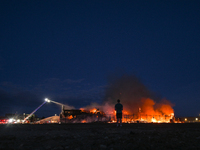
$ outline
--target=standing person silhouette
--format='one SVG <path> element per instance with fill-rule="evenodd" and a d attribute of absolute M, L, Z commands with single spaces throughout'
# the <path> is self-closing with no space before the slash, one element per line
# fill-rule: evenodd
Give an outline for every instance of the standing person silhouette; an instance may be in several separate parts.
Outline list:
<path fill-rule="evenodd" d="M 117 121 L 117 127 L 119 124 L 120 121 L 120 126 L 122 126 L 122 115 L 123 105 L 121 104 L 119 99 L 116 101 L 118 102 L 115 106 L 116 113 Z"/>

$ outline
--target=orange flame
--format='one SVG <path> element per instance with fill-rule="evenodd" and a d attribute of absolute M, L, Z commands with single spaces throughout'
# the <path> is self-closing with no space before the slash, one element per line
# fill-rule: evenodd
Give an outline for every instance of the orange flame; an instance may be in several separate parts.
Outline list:
<path fill-rule="evenodd" d="M 96 110 L 98 109 L 94 108 L 90 110 L 90 113 L 96 113 L 98 111 Z"/>
<path fill-rule="evenodd" d="M 170 120 L 174 118 L 174 111 L 169 101 L 165 100 L 160 101 L 162 102 L 157 103 L 153 100 L 149 98 L 142 98 L 138 103 L 134 103 L 131 101 L 127 101 L 123 104 L 123 100 L 121 100 L 122 103 L 124 107 L 123 112 L 122 110 L 123 115 L 122 118 L 122 122 L 126 122 L 129 123 L 138 121 L 140 122 L 149 123 L 147 122 L 160 123 L 164 122 L 166 123 L 170 122 Z M 82 111 L 87 111 L 94 114 L 98 113 L 96 108 L 100 108 L 100 112 L 104 112 L 105 115 L 109 118 L 111 118 L 110 122 L 115 122 L 116 120 L 116 112 L 114 109 L 114 104 L 108 102 L 101 105 L 94 103 L 92 105 L 88 106 L 85 108 L 81 108 Z"/>

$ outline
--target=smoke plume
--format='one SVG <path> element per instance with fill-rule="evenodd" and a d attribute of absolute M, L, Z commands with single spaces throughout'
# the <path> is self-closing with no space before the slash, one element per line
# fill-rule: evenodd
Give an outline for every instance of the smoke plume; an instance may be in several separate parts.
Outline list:
<path fill-rule="evenodd" d="M 118 78 L 117 78 L 110 81 L 105 93 L 104 105 L 110 105 L 115 106 L 113 105 L 117 103 L 117 99 L 120 99 L 121 103 L 123 104 L 124 108 L 128 114 L 133 114 L 138 113 L 138 112 L 140 108 L 142 112 L 146 114 L 159 115 L 164 114 L 173 113 L 172 104 L 167 100 L 159 100 L 161 101 L 156 103 L 152 98 L 156 97 L 154 93 L 147 89 L 147 88 L 136 76 L 132 75 L 124 75 Z"/>
<path fill-rule="evenodd" d="M 150 115 L 168 115 L 175 112 L 173 111 L 172 105 L 168 100 L 164 99 L 157 100 L 153 100 L 155 96 L 156 97 L 154 93 L 147 89 L 147 88 L 136 76 L 132 75 L 123 75 L 123 76 L 116 78 L 110 80 L 106 89 L 105 90 L 105 97 L 102 105 L 95 103 L 93 103 L 85 108 L 86 109 L 98 108 L 103 111 L 107 114 L 113 114 L 114 110 L 114 107 L 117 102 L 118 98 L 119 99 L 123 105 L 124 109 L 123 113 L 130 114 L 135 114 L 139 112 L 140 110 L 143 114 Z"/>

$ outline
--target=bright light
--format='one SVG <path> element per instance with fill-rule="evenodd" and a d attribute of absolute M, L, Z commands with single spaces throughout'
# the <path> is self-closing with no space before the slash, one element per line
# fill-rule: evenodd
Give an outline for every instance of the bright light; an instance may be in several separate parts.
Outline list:
<path fill-rule="evenodd" d="M 185 121 L 187 121 L 187 118 L 185 118 Z"/>
<path fill-rule="evenodd" d="M 18 119 L 17 121 L 19 124 L 20 120 L 20 119 Z"/>
<path fill-rule="evenodd" d="M 45 98 L 46 103 L 47 102 L 49 102 L 51 101 L 47 98 Z"/>
<path fill-rule="evenodd" d="M 11 123 L 15 120 L 12 118 L 11 119 L 10 118 L 8 122 Z"/>
<path fill-rule="evenodd" d="M 198 118 L 196 118 L 196 120 L 197 122 Z"/>
<path fill-rule="evenodd" d="M 153 116 L 152 121 L 153 122 L 157 122 L 157 121 Z"/>

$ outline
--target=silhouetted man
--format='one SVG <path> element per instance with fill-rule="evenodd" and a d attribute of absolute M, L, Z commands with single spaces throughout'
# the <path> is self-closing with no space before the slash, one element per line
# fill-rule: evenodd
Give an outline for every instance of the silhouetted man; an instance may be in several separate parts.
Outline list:
<path fill-rule="evenodd" d="M 120 121 L 120 126 L 122 126 L 122 115 L 123 105 L 121 104 L 119 99 L 116 101 L 118 102 L 115 106 L 116 113 L 117 121 L 117 127 L 119 124 Z"/>

